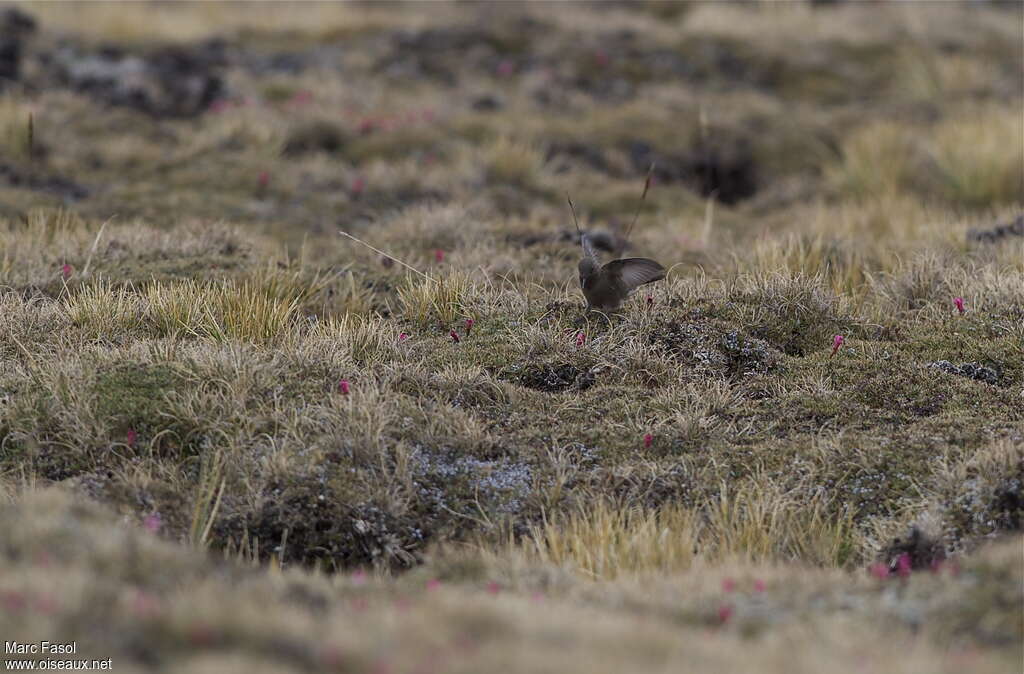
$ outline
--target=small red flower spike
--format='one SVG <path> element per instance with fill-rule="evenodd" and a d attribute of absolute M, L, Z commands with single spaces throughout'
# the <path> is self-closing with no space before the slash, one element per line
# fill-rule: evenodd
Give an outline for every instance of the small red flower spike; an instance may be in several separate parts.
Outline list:
<path fill-rule="evenodd" d="M 445 252 L 440 249 L 436 249 L 434 253 L 435 262 L 441 264 L 444 260 L 445 256 Z"/>
<path fill-rule="evenodd" d="M 312 92 L 305 89 L 294 94 L 290 102 L 296 105 L 303 105 L 311 103 L 314 97 Z"/>
<path fill-rule="evenodd" d="M 889 577 L 889 569 L 886 564 L 880 562 L 870 565 L 868 570 L 871 575 L 879 579 L 885 579 Z"/>
<path fill-rule="evenodd" d="M 359 586 L 365 585 L 367 581 L 367 575 L 365 570 L 361 569 L 357 569 L 352 573 L 350 577 L 353 584 Z"/>
<path fill-rule="evenodd" d="M 351 191 L 354 196 L 360 196 L 364 191 L 366 186 L 366 182 L 364 178 L 360 177 L 356 177 L 353 181 L 351 187 Z"/>
<path fill-rule="evenodd" d="M 426 584 L 426 589 L 432 591 L 439 589 L 441 586 L 441 581 L 438 579 L 430 579 Z"/>
<path fill-rule="evenodd" d="M 582 332 L 578 332 L 575 338 L 575 343 L 577 347 L 581 347 L 585 345 L 586 341 L 586 335 Z"/>
<path fill-rule="evenodd" d="M 833 344 L 832 351 L 830 355 L 830 358 L 834 356 L 840 349 L 843 345 L 845 341 L 844 335 L 838 334 L 833 337 Z"/>
<path fill-rule="evenodd" d="M 350 391 L 350 385 L 347 379 L 341 379 L 338 384 L 338 391 L 344 395 L 348 395 Z"/>
<path fill-rule="evenodd" d="M 64 280 L 69 279 L 72 274 L 73 270 L 72 265 L 65 263 L 61 269 L 62 276 Z"/>
<path fill-rule="evenodd" d="M 162 525 L 162 519 L 159 513 L 153 513 L 144 517 L 143 524 L 144 528 L 151 533 L 156 534 L 160 529 Z"/>
<path fill-rule="evenodd" d="M 962 297 L 954 297 L 953 301 L 960 315 L 963 315 L 965 312 L 964 301 Z"/>
<path fill-rule="evenodd" d="M 909 553 L 904 552 L 899 557 L 897 561 L 897 573 L 902 579 L 910 576 L 912 567 Z"/>
<path fill-rule="evenodd" d="M 487 584 L 487 591 L 489 594 L 496 595 L 501 591 L 501 587 L 499 583 L 492 581 Z"/>
<path fill-rule="evenodd" d="M 610 63 L 610 58 L 607 51 L 603 49 L 599 49 L 594 53 L 594 58 L 597 65 L 601 67 L 605 67 Z"/>
<path fill-rule="evenodd" d="M 723 625 L 729 622 L 733 615 L 733 609 L 732 605 L 728 604 L 723 604 L 718 611 L 718 619 L 720 624 Z"/>
<path fill-rule="evenodd" d="M 461 341 L 459 336 L 456 331 L 454 329 L 450 330 L 450 336 L 454 343 L 458 343 Z"/>
<path fill-rule="evenodd" d="M 653 442 L 653 437 L 651 433 L 646 433 L 643 438 L 643 443 L 645 448 L 650 448 Z"/>
<path fill-rule="evenodd" d="M 126 436 L 126 444 L 130 447 L 134 447 L 137 437 L 136 432 L 132 429 L 128 429 Z"/>
<path fill-rule="evenodd" d="M 268 171 L 265 170 L 259 173 L 258 180 L 258 185 L 261 190 L 266 190 L 269 184 L 270 175 Z"/>
<path fill-rule="evenodd" d="M 726 578 L 722 580 L 722 591 L 726 593 L 730 593 L 736 590 L 736 582 L 731 578 Z"/>
<path fill-rule="evenodd" d="M 398 342 L 401 343 L 409 339 L 409 335 L 403 332 L 399 334 L 398 338 Z"/>
<path fill-rule="evenodd" d="M 497 67 L 497 73 L 499 76 L 506 77 L 512 75 L 514 71 L 514 65 L 512 61 L 508 59 L 504 59 L 500 61 Z"/>
<path fill-rule="evenodd" d="M 475 322 L 472 318 L 468 318 L 465 322 L 465 331 L 467 336 L 469 336 L 471 332 L 473 326 Z"/>
<path fill-rule="evenodd" d="M 754 591 L 758 593 L 763 593 L 766 589 L 766 582 L 760 579 L 755 579 L 753 586 Z"/>

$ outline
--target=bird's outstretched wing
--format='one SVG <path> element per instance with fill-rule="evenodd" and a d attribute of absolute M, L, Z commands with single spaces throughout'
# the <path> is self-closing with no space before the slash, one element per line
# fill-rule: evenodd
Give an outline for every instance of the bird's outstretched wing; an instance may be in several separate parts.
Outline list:
<path fill-rule="evenodd" d="M 647 258 L 628 258 L 614 260 L 607 263 L 604 268 L 621 281 L 629 293 L 641 285 L 663 279 L 666 273 L 665 268 L 654 260 Z"/>

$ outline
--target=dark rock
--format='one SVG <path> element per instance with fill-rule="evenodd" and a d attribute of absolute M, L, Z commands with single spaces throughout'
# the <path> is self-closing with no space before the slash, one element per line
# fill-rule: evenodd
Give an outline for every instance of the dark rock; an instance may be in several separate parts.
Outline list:
<path fill-rule="evenodd" d="M 891 572 L 897 572 L 900 557 L 905 554 L 909 557 L 911 570 L 933 569 L 946 558 L 946 551 L 941 542 L 925 535 L 917 527 L 913 527 L 906 538 L 896 538 L 882 551 L 880 560 L 888 565 Z"/>
<path fill-rule="evenodd" d="M 224 96 L 224 85 L 219 71 L 226 63 L 224 42 L 212 41 L 195 47 L 176 46 L 163 48 L 146 55 L 125 54 L 120 48 L 104 48 L 90 54 L 68 47 L 61 49 L 50 60 L 57 82 L 112 105 L 133 107 L 156 117 L 192 117 L 205 111 L 213 101 Z"/>
<path fill-rule="evenodd" d="M 722 203 L 735 204 L 756 194 L 758 187 L 756 164 L 748 143 L 742 138 L 731 141 L 720 141 L 716 142 L 697 140 L 686 156 L 659 153 L 647 143 L 636 141 L 629 144 L 628 149 L 635 172 L 644 173 L 654 164 L 654 177 L 661 183 L 683 182 L 706 198 L 712 196 Z"/>
<path fill-rule="evenodd" d="M 777 361 L 775 353 L 767 342 L 757 339 L 743 338 L 735 331 L 731 331 L 723 336 L 718 343 L 718 347 L 726 357 L 726 363 L 729 374 L 736 375 L 742 375 L 767 372 L 773 368 Z"/>
<path fill-rule="evenodd" d="M 33 17 L 16 8 L 6 8 L 0 15 L 0 91 L 9 82 L 19 81 L 20 75 L 20 69 L 22 54 L 22 43 L 24 38 L 36 30 L 36 22 Z"/>
<path fill-rule="evenodd" d="M 297 127 L 289 133 L 283 149 L 284 156 L 297 156 L 318 151 L 330 153 L 336 153 L 342 151 L 349 140 L 348 135 L 338 124 L 325 120 L 316 120 Z"/>
<path fill-rule="evenodd" d="M 960 365 L 955 365 L 949 361 L 945 360 L 941 360 L 930 363 L 929 366 L 948 373 L 969 378 L 989 384 L 994 385 L 998 383 L 1000 376 L 998 372 L 992 368 L 984 366 L 978 363 L 964 363 Z"/>
<path fill-rule="evenodd" d="M 966 237 L 968 242 L 994 243 L 1009 237 L 1024 237 L 1024 213 L 1013 221 L 987 229 L 972 229 L 968 231 Z"/>
<path fill-rule="evenodd" d="M 549 393 L 562 392 L 572 388 L 583 373 L 580 369 L 569 363 L 559 364 L 542 364 L 529 367 L 519 375 L 519 383 L 528 388 Z M 588 386 L 593 383 L 587 384 L 584 377 L 584 384 Z"/>
<path fill-rule="evenodd" d="M 494 96 L 490 95 L 485 95 L 478 97 L 472 102 L 471 106 L 473 110 L 485 112 L 491 112 L 499 110 L 503 107 L 502 101 Z"/>
<path fill-rule="evenodd" d="M 0 180 L 13 187 L 21 188 L 53 194 L 66 200 L 75 201 L 86 198 L 89 194 L 88 189 L 72 180 L 58 175 L 49 175 L 23 170 L 11 164 L 0 163 Z"/>

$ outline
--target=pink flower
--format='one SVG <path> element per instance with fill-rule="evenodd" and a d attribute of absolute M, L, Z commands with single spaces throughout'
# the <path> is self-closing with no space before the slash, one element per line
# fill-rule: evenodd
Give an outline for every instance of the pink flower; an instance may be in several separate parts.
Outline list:
<path fill-rule="evenodd" d="M 509 59 L 502 59 L 499 63 L 496 70 L 497 74 L 502 77 L 506 77 L 512 75 L 515 69 L 513 62 Z"/>
<path fill-rule="evenodd" d="M 586 342 L 586 335 L 582 332 L 577 332 L 575 339 L 575 343 L 578 348 L 583 346 Z"/>
<path fill-rule="evenodd" d="M 873 576 L 879 579 L 885 579 L 889 577 L 889 569 L 887 565 L 881 562 L 877 562 L 868 567 L 869 573 Z"/>
<path fill-rule="evenodd" d="M 58 604 L 50 594 L 43 594 L 36 597 L 33 602 L 33 607 L 37 613 L 45 615 L 50 615 L 55 614 L 58 608 Z"/>
<path fill-rule="evenodd" d="M 25 597 L 22 593 L 15 591 L 7 591 L 0 594 L 0 602 L 7 611 L 13 613 L 18 613 L 25 609 L 27 603 Z"/>
<path fill-rule="evenodd" d="M 958 311 L 961 315 L 965 313 L 964 301 L 962 297 L 954 297 L 953 301 Z"/>
<path fill-rule="evenodd" d="M 545 597 L 544 593 L 536 589 L 531 595 L 531 601 L 538 602 L 542 601 Z"/>
<path fill-rule="evenodd" d="M 162 525 L 162 519 L 159 513 L 153 513 L 146 516 L 143 521 L 144 528 L 151 533 L 156 534 L 160 529 Z"/>
<path fill-rule="evenodd" d="M 933 559 L 929 565 L 929 569 L 931 573 L 936 574 L 940 574 L 943 568 L 944 564 L 944 560 L 940 559 Z"/>
<path fill-rule="evenodd" d="M 358 612 L 362 612 L 368 608 L 368 599 L 361 597 L 359 597 L 352 600 L 351 605 L 354 611 Z"/>
<path fill-rule="evenodd" d="M 338 391 L 344 395 L 348 395 L 350 391 L 350 385 L 347 379 L 341 379 L 338 384 Z"/>
<path fill-rule="evenodd" d="M 594 52 L 594 59 L 596 64 L 601 67 L 605 67 L 610 63 L 610 58 L 607 52 L 603 49 L 599 49 Z"/>
<path fill-rule="evenodd" d="M 718 613 L 718 617 L 719 623 L 723 625 L 729 622 L 733 615 L 734 610 L 732 604 L 724 604 L 720 606 Z"/>
<path fill-rule="evenodd" d="M 833 339 L 833 344 L 832 351 L 830 355 L 830 358 L 834 356 L 844 344 L 845 340 L 844 336 L 840 334 L 836 334 Z"/>
<path fill-rule="evenodd" d="M 294 94 L 290 102 L 297 105 L 304 105 L 312 102 L 314 97 L 312 92 L 305 89 Z"/>
<path fill-rule="evenodd" d="M 651 433 L 646 433 L 643 438 L 643 443 L 645 448 L 650 448 L 653 442 L 653 437 Z"/>
<path fill-rule="evenodd" d="M 726 593 L 732 593 L 736 588 L 736 582 L 731 578 L 726 578 L 722 580 L 722 591 Z"/>
<path fill-rule="evenodd" d="M 496 595 L 502 590 L 500 584 L 494 581 L 492 581 L 487 584 L 486 589 L 489 594 Z"/>
<path fill-rule="evenodd" d="M 232 105 L 230 101 L 225 99 L 218 99 L 213 101 L 210 105 L 208 109 L 211 112 L 216 113 L 220 113 L 225 111 L 231 107 Z"/>
<path fill-rule="evenodd" d="M 474 324 L 474 320 L 472 318 L 468 318 L 465 322 L 465 331 L 468 337 Z"/>
<path fill-rule="evenodd" d="M 328 645 L 323 647 L 319 654 L 319 659 L 321 663 L 329 669 L 339 669 L 345 661 L 341 650 L 336 647 Z"/>
<path fill-rule="evenodd" d="M 258 177 L 258 185 L 261 190 L 266 190 L 269 184 L 270 175 L 268 171 L 264 170 L 265 171 L 261 171 Z"/>
<path fill-rule="evenodd" d="M 403 332 L 399 334 L 398 338 L 398 342 L 401 343 L 409 339 L 409 334 Z"/>
<path fill-rule="evenodd" d="M 138 617 L 147 618 L 154 616 L 160 611 L 160 602 L 156 597 L 149 593 L 139 589 L 132 598 L 130 608 L 131 612 Z"/>
<path fill-rule="evenodd" d="M 445 253 L 442 249 L 438 249 L 434 251 L 435 263 L 442 263 L 445 257 Z"/>
<path fill-rule="evenodd" d="M 909 576 L 912 568 L 910 555 L 906 551 L 899 556 L 897 563 L 897 573 L 901 578 L 905 578 Z"/>
<path fill-rule="evenodd" d="M 450 336 L 452 340 L 454 343 L 458 343 L 461 341 L 459 336 L 455 330 L 451 328 L 450 332 Z"/>
<path fill-rule="evenodd" d="M 352 573 L 350 577 L 353 584 L 359 586 L 366 584 L 367 580 L 367 575 L 364 569 L 357 569 Z"/>
<path fill-rule="evenodd" d="M 361 177 L 356 177 L 353 181 L 351 186 L 351 190 L 352 194 L 357 196 L 363 193 L 365 189 L 366 185 L 366 181 Z"/>
<path fill-rule="evenodd" d="M 763 593 L 766 589 L 766 582 L 760 579 L 755 579 L 753 586 L 754 591 L 758 593 Z"/>
<path fill-rule="evenodd" d="M 376 121 L 370 118 L 361 120 L 357 126 L 357 130 L 358 130 L 360 134 L 367 135 L 373 132 L 377 126 Z"/>
<path fill-rule="evenodd" d="M 426 584 L 426 589 L 432 591 L 438 590 L 441 586 L 441 581 L 438 579 L 430 579 Z"/>
<path fill-rule="evenodd" d="M 130 447 L 134 447 L 137 437 L 136 433 L 134 429 L 128 429 L 126 436 L 126 444 Z"/>
<path fill-rule="evenodd" d="M 72 274 L 73 270 L 72 266 L 70 264 L 64 263 L 61 269 L 63 279 L 65 280 L 69 279 Z"/>
<path fill-rule="evenodd" d="M 211 627 L 203 623 L 197 623 L 188 630 L 188 637 L 192 644 L 199 646 L 207 646 L 214 642 L 216 635 Z"/>

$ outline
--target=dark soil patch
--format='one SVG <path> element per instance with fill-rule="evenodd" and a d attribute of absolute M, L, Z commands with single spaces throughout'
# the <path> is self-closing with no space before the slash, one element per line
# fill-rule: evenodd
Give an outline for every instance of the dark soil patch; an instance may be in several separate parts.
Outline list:
<path fill-rule="evenodd" d="M 562 392 L 576 386 L 578 381 L 582 390 L 593 384 L 593 375 L 586 376 L 590 372 L 585 372 L 573 365 L 568 363 L 542 364 L 527 367 L 518 377 L 519 383 L 525 387 L 543 392 L 552 393 Z"/>
<path fill-rule="evenodd" d="M 729 374 L 736 376 L 767 372 L 774 368 L 778 360 L 777 354 L 768 343 L 758 339 L 741 337 L 736 331 L 730 331 L 719 340 L 718 346 L 726 358 L 726 366 Z"/>
<path fill-rule="evenodd" d="M 0 15 L 0 91 L 4 90 L 6 83 L 19 81 L 22 56 L 22 45 L 24 38 L 36 31 L 36 22 L 34 18 L 16 8 L 6 8 Z"/>
<path fill-rule="evenodd" d="M 289 133 L 283 149 L 283 154 L 288 157 L 298 156 L 319 151 L 330 153 L 337 153 L 343 150 L 349 139 L 348 134 L 338 124 L 325 120 L 316 120 L 294 128 Z"/>
<path fill-rule="evenodd" d="M 243 530 L 260 541 L 260 556 L 276 556 L 283 561 L 308 565 L 326 563 L 328 570 L 369 565 L 392 569 L 407 568 L 420 562 L 418 551 L 428 536 L 424 530 L 370 503 L 348 503 L 328 485 L 314 479 L 289 484 L 271 486 L 263 506 L 249 518 Z M 228 525 L 225 535 L 230 536 L 231 532 L 242 527 Z"/>
<path fill-rule="evenodd" d="M 890 572 L 897 572 L 900 558 L 905 554 L 909 557 L 911 570 L 933 569 L 946 558 L 946 552 L 942 543 L 938 540 L 925 535 L 915 526 L 906 538 L 897 537 L 881 552 L 880 559 L 889 566 Z"/>
<path fill-rule="evenodd" d="M 1024 215 L 1020 215 L 1014 220 L 1008 223 L 997 225 L 988 229 L 969 229 L 966 236 L 968 242 L 994 243 L 1006 238 L 1013 237 L 1024 237 Z"/>
<path fill-rule="evenodd" d="M 52 194 L 66 200 L 75 201 L 83 199 L 89 196 L 89 190 L 83 186 L 70 179 L 56 175 L 45 175 L 33 170 L 26 170 L 9 163 L 0 163 L 0 181 L 16 188 L 20 188 Z"/>
<path fill-rule="evenodd" d="M 693 142 L 691 150 L 685 155 L 661 153 L 645 142 L 635 140 L 627 147 L 634 170 L 639 174 L 644 174 L 654 163 L 654 177 L 661 183 L 684 183 L 704 197 L 714 196 L 720 202 L 731 205 L 754 196 L 758 190 L 758 181 L 756 163 L 749 144 L 744 138 L 712 140 L 697 139 Z"/>
<path fill-rule="evenodd" d="M 66 46 L 40 59 L 58 83 L 111 105 L 131 107 L 157 117 L 193 117 L 205 111 L 214 100 L 223 97 L 225 88 L 220 71 L 226 65 L 225 44 L 221 41 L 214 40 L 194 46 L 174 46 L 161 48 L 147 54 L 131 54 L 118 47 L 108 47 L 92 52 Z"/>
<path fill-rule="evenodd" d="M 510 235 L 507 239 L 511 242 L 528 247 L 552 242 L 570 244 L 582 255 L 581 242 L 581 236 L 579 232 L 565 229 L 550 233 L 534 233 L 523 235 Z M 591 244 L 594 249 L 613 254 L 619 254 L 627 247 L 628 242 L 622 237 L 610 232 L 599 230 L 591 230 L 584 232 L 589 238 Z"/>

